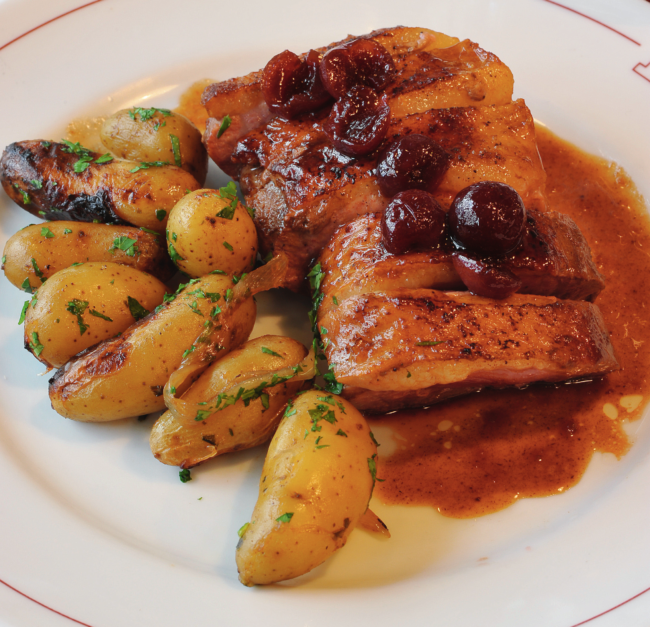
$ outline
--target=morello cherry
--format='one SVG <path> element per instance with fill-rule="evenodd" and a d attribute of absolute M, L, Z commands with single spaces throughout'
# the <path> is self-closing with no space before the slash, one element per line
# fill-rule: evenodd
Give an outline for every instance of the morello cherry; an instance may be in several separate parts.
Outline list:
<path fill-rule="evenodd" d="M 470 292 L 480 296 L 501 300 L 507 298 L 521 289 L 522 281 L 507 268 L 500 266 L 456 252 L 453 257 L 453 265 L 460 278 Z"/>
<path fill-rule="evenodd" d="M 443 209 L 434 197 L 425 191 L 417 190 L 408 190 L 397 194 L 385 209 L 381 220 L 382 240 L 386 249 L 393 254 L 399 254 L 418 249 L 430 249 L 441 245 L 446 240 L 446 215 Z"/>
<path fill-rule="evenodd" d="M 388 146 L 379 157 L 377 167 L 377 179 L 380 190 L 384 196 L 391 197 L 399 192 L 409 189 L 418 189 L 430 192 L 434 191 L 440 183 L 450 164 L 450 156 L 440 145 L 425 135 L 417 134 L 411 134 L 397 140 Z"/>
<path fill-rule="evenodd" d="M 368 39 L 357 39 L 341 45 L 328 51 L 321 60 L 320 71 L 323 84 L 329 93 L 336 98 L 341 98 L 352 88 L 356 86 L 368 86 L 380 92 L 390 83 L 396 73 L 394 61 L 386 49 L 375 41 Z"/>
<path fill-rule="evenodd" d="M 267 105 L 272 112 L 291 118 L 318 109 L 330 101 L 331 97 L 322 84 L 319 71 L 322 55 L 312 49 L 304 60 L 291 52 L 286 50 L 271 59 L 264 68 L 262 79 L 262 90 Z"/>
<path fill-rule="evenodd" d="M 503 256 L 513 250 L 519 245 L 525 232 L 526 216 L 526 209 L 520 196 L 513 188 L 503 183 L 490 181 L 484 181 L 472 185 L 460 191 L 453 200 L 449 213 L 449 224 L 452 237 L 459 247 L 488 255 Z"/>
<path fill-rule="evenodd" d="M 387 133 L 390 120 L 390 109 L 385 95 L 380 96 L 373 90 L 367 87 L 354 87 L 342 98 L 336 102 L 323 126 L 324 131 L 337 149 L 346 154 L 356 157 L 367 154 L 378 148 Z"/>

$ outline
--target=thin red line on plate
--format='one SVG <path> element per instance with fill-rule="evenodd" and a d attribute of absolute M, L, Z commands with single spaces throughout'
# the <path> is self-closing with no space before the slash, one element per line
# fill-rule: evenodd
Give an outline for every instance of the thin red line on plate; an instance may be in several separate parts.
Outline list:
<path fill-rule="evenodd" d="M 646 65 L 640 62 L 634 66 L 633 71 L 635 73 L 640 76 L 647 81 L 650 82 L 650 78 L 641 73 L 641 72 L 637 69 L 641 67 L 646 68 L 650 68 L 650 63 L 649 61 Z M 650 0 L 645 0 L 649 2 L 650 2 Z"/>
<path fill-rule="evenodd" d="M 40 602 L 17 589 L 4 581 L 0 579 L 0 582 L 12 590 L 33 602 L 41 606 L 46 609 L 51 611 L 84 627 L 91 627 L 91 626 L 64 614 Z M 100 0 L 94 0 L 97 1 L 102 1 Z"/>
<path fill-rule="evenodd" d="M 602 612 L 601 613 L 583 621 L 571 626 L 574 627 L 578 627 L 585 624 L 590 622 L 626 604 L 644 594 L 650 591 L 649 587 L 630 598 L 607 610 Z"/>
<path fill-rule="evenodd" d="M 587 15 L 576 10 L 554 1 L 555 0 L 544 0 L 544 1 L 554 5 L 565 9 L 571 12 L 586 18 L 608 29 L 630 41 L 636 45 L 641 46 L 642 44 L 621 32 L 606 24 L 594 18 Z"/>
<path fill-rule="evenodd" d="M 35 31 L 63 17 L 80 10 L 84 8 L 102 1 L 103 0 L 94 0 L 90 2 L 85 4 L 66 12 L 43 23 L 29 30 L 10 41 L 0 47 L 0 51 L 6 48 L 10 45 L 26 36 Z"/>

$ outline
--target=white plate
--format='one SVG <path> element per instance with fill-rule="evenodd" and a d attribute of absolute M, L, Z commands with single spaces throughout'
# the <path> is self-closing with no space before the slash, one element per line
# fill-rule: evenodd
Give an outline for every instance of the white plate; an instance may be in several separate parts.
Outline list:
<path fill-rule="evenodd" d="M 0 321 L 0 581 L 0 625 L 59 627 L 76 623 L 97 627 L 208 625 L 248 626 L 256 619 L 274 627 L 413 624 L 570 627 L 604 613 L 650 587 L 650 457 L 648 420 L 631 425 L 636 444 L 622 462 L 597 454 L 581 484 L 560 497 L 526 500 L 500 513 L 475 520 L 448 520 L 425 508 L 375 507 L 392 529 L 393 539 L 385 543 L 359 531 L 331 561 L 296 583 L 263 589 L 246 589 L 237 582 L 234 555 L 237 528 L 248 519 L 255 500 L 263 448 L 223 458 L 194 471 L 192 483 L 180 484 L 176 471 L 153 460 L 148 447 L 149 422 L 92 425 L 63 420 L 51 411 L 39 365 L 22 348 L 22 330 L 16 323 L 24 296 L 1 280 Z M 358 3 L 342 0 L 313 4 L 288 0 L 229 3 L 211 1 L 102 0 L 59 18 L 2 48 L 5 44 L 40 25 L 84 4 L 84 0 L 0 0 L 0 147 L 17 140 L 59 136 L 70 118 L 142 103 L 173 107 L 183 89 L 204 76 L 222 79 L 256 69 L 285 47 L 298 52 L 355 33 L 395 24 L 420 25 L 477 41 L 498 55 L 514 70 L 516 97 L 524 96 L 537 119 L 576 144 L 623 164 L 648 199 L 650 189 L 650 3 L 642 0 L 563 0 L 564 6 L 545 0 L 452 0 Z M 259 332 L 274 327 L 306 339 L 301 299 L 265 299 Z M 594 625 L 634 626 L 648 623 L 650 592 L 596 619 Z M 0 203 L 1 243 L 31 220 L 2 195 Z M 213 172 L 211 182 L 223 184 L 224 177 Z"/>

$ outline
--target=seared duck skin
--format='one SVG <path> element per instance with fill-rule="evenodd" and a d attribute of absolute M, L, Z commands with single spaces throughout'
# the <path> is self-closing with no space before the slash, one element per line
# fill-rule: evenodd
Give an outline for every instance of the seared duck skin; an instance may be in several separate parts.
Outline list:
<path fill-rule="evenodd" d="M 260 130 L 250 134 L 237 145 L 234 157 L 249 164 L 242 172 L 240 183 L 248 204 L 256 208 L 256 221 L 262 251 L 284 252 L 291 262 L 285 286 L 295 289 L 299 287 L 309 266 L 328 242 L 336 229 L 363 214 L 381 211 L 391 201 L 380 193 L 375 176 L 376 153 L 360 159 L 349 157 L 337 151 L 331 144 L 322 129 L 322 113 L 291 121 L 277 117 Z M 389 129 L 388 140 L 410 133 L 422 133 L 439 142 L 452 157 L 451 164 L 434 195 L 446 207 L 459 191 L 468 185 L 483 180 L 502 181 L 517 190 L 527 207 L 545 210 L 545 174 L 537 151 L 533 118 L 522 99 L 506 105 L 439 109 L 394 120 Z"/>
<path fill-rule="evenodd" d="M 516 295 L 504 301 L 496 301 L 463 293 L 447 293 L 421 289 L 417 290 L 399 290 L 351 297 L 332 309 L 318 324 L 325 329 L 325 353 L 338 381 L 344 385 L 343 395 L 362 411 L 384 412 L 407 407 L 418 407 L 487 387 L 521 386 L 540 381 L 553 382 L 604 375 L 619 368 L 602 316 L 596 305 L 583 301 L 565 301 L 550 297 Z"/>
<path fill-rule="evenodd" d="M 495 56 L 467 40 L 463 41 L 428 29 L 397 27 L 375 31 L 363 37 L 373 40 L 385 47 L 393 58 L 397 72 L 396 81 L 386 90 L 394 116 L 403 116 L 436 108 L 458 107 L 508 103 L 511 99 L 514 81 L 510 69 Z M 213 84 L 204 91 L 202 102 L 208 111 L 209 119 L 203 141 L 212 159 L 228 174 L 237 178 L 242 165 L 231 159 L 236 144 L 245 135 L 269 122 L 273 117 L 264 100 L 261 87 L 262 69 L 248 75 Z M 322 53 L 356 37 L 349 37 L 316 50 Z M 226 115 L 231 119 L 230 127 L 218 138 L 219 130 Z"/>
<path fill-rule="evenodd" d="M 352 296 L 405 288 L 415 289 L 460 290 L 465 289 L 453 266 L 451 246 L 425 251 L 417 251 L 396 255 L 389 253 L 382 244 L 381 225 L 381 214 L 375 213 L 362 216 L 338 230 L 323 251 L 319 259 L 324 276 L 321 287 L 324 297 L 318 313 L 321 318 L 334 307 L 334 299 L 339 303 Z M 594 299 L 604 287 L 604 279 L 592 261 L 589 246 L 574 221 L 565 215 L 554 212 L 542 213 L 530 210 L 527 219 L 527 229 L 521 245 L 512 253 L 499 261 L 499 265 L 511 271 L 522 281 L 521 294 L 533 294 L 575 300 Z"/>

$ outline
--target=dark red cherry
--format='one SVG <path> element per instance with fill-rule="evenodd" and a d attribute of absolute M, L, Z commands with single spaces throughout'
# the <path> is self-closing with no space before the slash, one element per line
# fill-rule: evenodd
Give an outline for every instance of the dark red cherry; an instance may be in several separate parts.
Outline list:
<path fill-rule="evenodd" d="M 507 298 L 518 291 L 522 284 L 521 280 L 507 268 L 497 265 L 459 253 L 453 255 L 453 265 L 460 278 L 470 292 L 480 296 L 501 300 Z"/>
<path fill-rule="evenodd" d="M 377 91 L 382 91 L 392 80 L 396 72 L 395 65 L 391 56 L 383 46 L 370 39 L 358 39 L 343 44 L 328 51 L 321 60 L 320 71 L 323 84 L 329 93 L 336 98 L 341 98 L 352 88 L 356 86 L 365 86 L 370 87 Z"/>
<path fill-rule="evenodd" d="M 323 126 L 325 132 L 336 148 L 346 154 L 357 157 L 367 154 L 378 148 L 387 133 L 390 120 L 390 109 L 385 95 L 380 96 L 373 90 L 367 87 L 353 87 L 348 94 L 336 102 Z"/>
<path fill-rule="evenodd" d="M 272 112 L 290 118 L 294 118 L 301 114 L 316 110 L 329 102 L 331 97 L 322 84 L 319 71 L 322 55 L 311 49 L 305 60 L 301 60 L 297 55 L 286 50 L 271 59 L 264 68 L 262 79 L 262 89 L 267 105 Z"/>
<path fill-rule="evenodd" d="M 435 248 L 443 243 L 446 237 L 446 215 L 443 209 L 432 195 L 420 190 L 408 190 L 397 194 L 385 209 L 381 220 L 382 240 L 386 249 L 393 254 L 401 254 L 411 250 Z"/>
<path fill-rule="evenodd" d="M 488 255 L 498 256 L 507 254 L 519 245 L 525 231 L 526 217 L 526 209 L 520 196 L 513 188 L 503 183 L 490 181 L 483 181 L 465 188 L 458 193 L 452 202 L 449 213 L 450 232 L 455 243 L 460 247 Z"/>
<path fill-rule="evenodd" d="M 394 141 L 383 151 L 378 160 L 377 169 L 377 180 L 382 194 L 387 197 L 391 197 L 401 191 L 409 189 L 417 189 L 432 192 L 437 188 L 449 166 L 450 156 L 439 144 L 428 137 L 420 134 L 411 134 Z"/>

